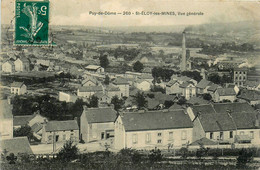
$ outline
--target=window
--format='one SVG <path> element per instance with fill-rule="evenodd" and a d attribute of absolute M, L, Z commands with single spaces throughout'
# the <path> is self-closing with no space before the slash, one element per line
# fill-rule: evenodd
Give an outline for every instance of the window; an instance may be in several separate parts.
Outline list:
<path fill-rule="evenodd" d="M 73 130 L 70 131 L 73 132 Z"/>
<path fill-rule="evenodd" d="M 53 140 L 52 139 L 52 135 L 49 135 L 48 138 L 49 141 Z"/>
<path fill-rule="evenodd" d="M 223 140 L 223 132 L 220 132 L 220 140 Z"/>
<path fill-rule="evenodd" d="M 229 137 L 232 138 L 233 138 L 233 131 L 230 131 L 230 133 Z"/>
<path fill-rule="evenodd" d="M 133 134 L 132 137 L 132 143 L 135 144 L 138 142 L 137 138 L 137 134 Z"/>
<path fill-rule="evenodd" d="M 250 131 L 250 138 L 253 139 L 254 139 L 254 131 Z"/>
<path fill-rule="evenodd" d="M 240 135 L 244 135 L 244 131 L 242 131 L 241 130 Z"/>
<path fill-rule="evenodd" d="M 63 140 L 66 140 L 66 134 L 63 134 Z"/>
<path fill-rule="evenodd" d="M 160 139 L 156 141 L 158 142 L 156 143 L 161 144 L 162 142 L 162 140 Z"/>
<path fill-rule="evenodd" d="M 173 132 L 169 132 L 169 140 L 173 140 Z"/>
<path fill-rule="evenodd" d="M 151 141 L 151 133 L 147 133 L 146 136 L 146 143 L 150 143 Z"/>
<path fill-rule="evenodd" d="M 213 138 L 214 133 L 212 132 L 210 132 L 210 139 L 214 139 Z"/>
<path fill-rule="evenodd" d="M 188 139 L 187 138 L 187 134 L 186 131 L 182 131 L 181 139 L 184 140 Z"/>
<path fill-rule="evenodd" d="M 158 137 L 161 137 L 163 135 L 160 133 L 158 133 Z"/>

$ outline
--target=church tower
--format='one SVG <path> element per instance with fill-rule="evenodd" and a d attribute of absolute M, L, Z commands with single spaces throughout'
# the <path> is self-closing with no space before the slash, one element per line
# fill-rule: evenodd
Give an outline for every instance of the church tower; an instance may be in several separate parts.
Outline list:
<path fill-rule="evenodd" d="M 187 62 L 186 59 L 186 38 L 185 31 L 183 31 L 182 36 L 183 34 L 182 45 L 182 54 L 181 67 L 181 71 L 186 71 Z"/>

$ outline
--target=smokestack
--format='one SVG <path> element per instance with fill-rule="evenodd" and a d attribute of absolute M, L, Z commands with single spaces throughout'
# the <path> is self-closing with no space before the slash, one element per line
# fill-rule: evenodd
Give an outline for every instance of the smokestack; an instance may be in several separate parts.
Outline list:
<path fill-rule="evenodd" d="M 181 71 L 186 71 L 186 64 L 187 66 L 186 59 L 186 39 L 185 35 L 186 37 L 185 32 L 184 30 L 183 32 L 182 47 L 182 56 L 181 67 Z"/>

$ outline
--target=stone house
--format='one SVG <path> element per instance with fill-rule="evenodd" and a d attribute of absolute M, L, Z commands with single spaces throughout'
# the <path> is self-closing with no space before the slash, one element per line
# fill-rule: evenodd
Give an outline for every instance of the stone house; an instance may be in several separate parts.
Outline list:
<path fill-rule="evenodd" d="M 121 92 L 120 96 L 117 97 L 122 97 L 124 96 L 129 97 L 129 84 L 127 80 L 121 77 L 119 77 L 117 78 L 111 83 L 120 89 L 120 94 Z"/>
<path fill-rule="evenodd" d="M 27 86 L 22 82 L 14 82 L 12 83 L 11 84 L 11 93 L 13 94 L 22 95 L 26 93 L 27 91 Z"/>
<path fill-rule="evenodd" d="M 15 67 L 15 71 L 20 72 L 26 71 L 30 71 L 30 63 L 28 59 L 26 58 L 17 58 L 14 62 Z"/>
<path fill-rule="evenodd" d="M 236 99 L 236 93 L 234 89 L 235 88 L 219 88 L 215 91 L 213 99 L 215 102 L 219 102 L 224 100 L 228 100 L 232 102 L 234 102 Z"/>
<path fill-rule="evenodd" d="M 7 73 L 11 73 L 15 72 L 15 66 L 13 62 L 11 61 L 7 61 L 3 63 L 2 66 L 2 71 Z"/>

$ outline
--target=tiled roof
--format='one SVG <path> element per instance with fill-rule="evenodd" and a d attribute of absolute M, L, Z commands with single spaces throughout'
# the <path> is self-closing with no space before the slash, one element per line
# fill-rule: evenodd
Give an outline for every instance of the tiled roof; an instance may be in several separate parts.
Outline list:
<path fill-rule="evenodd" d="M 21 86 L 25 83 L 21 82 L 13 82 L 12 84 L 11 82 L 11 87 L 20 87 L 18 88 L 23 87 Z"/>
<path fill-rule="evenodd" d="M 129 84 L 127 80 L 121 77 L 116 78 L 113 82 L 114 84 L 119 85 L 125 84 Z"/>
<path fill-rule="evenodd" d="M 9 105 L 7 100 L 0 100 L 0 119 L 9 119 L 13 118 L 12 111 L 12 107 L 10 104 Z"/>
<path fill-rule="evenodd" d="M 255 101 L 260 100 L 260 93 L 259 91 L 251 90 L 243 90 L 239 93 L 241 94 L 237 97 L 243 99 L 244 99 L 248 101 Z"/>
<path fill-rule="evenodd" d="M 26 115 L 22 116 L 14 116 L 13 119 L 13 126 L 21 126 L 26 125 L 30 122 L 29 121 L 33 119 L 35 115 Z"/>
<path fill-rule="evenodd" d="M 94 92 L 103 91 L 103 90 L 102 86 L 85 86 L 83 87 L 79 87 L 79 92 Z"/>
<path fill-rule="evenodd" d="M 202 138 L 191 143 L 190 146 L 200 146 L 201 144 L 204 145 L 217 145 L 218 143 L 213 141 L 209 139 L 204 137 L 205 138 Z"/>
<path fill-rule="evenodd" d="M 42 124 L 37 122 L 38 123 L 33 124 L 31 128 L 34 133 L 36 133 L 42 129 L 43 125 Z"/>
<path fill-rule="evenodd" d="M 46 132 L 59 131 L 77 130 L 79 129 L 78 125 L 76 120 L 69 120 L 65 121 L 50 121 L 47 123 L 45 128 Z"/>
<path fill-rule="evenodd" d="M 14 137 L 16 138 L 2 140 L 1 143 L 1 149 L 0 147 L 1 152 L 5 150 L 8 151 L 8 154 L 13 153 L 16 155 L 19 153 L 24 153 L 33 154 L 32 150 L 31 148 L 27 137 Z"/>
<path fill-rule="evenodd" d="M 205 79 L 202 79 L 196 86 L 197 88 L 204 89 L 208 86 L 212 85 L 213 83 L 212 82 Z"/>
<path fill-rule="evenodd" d="M 214 92 L 219 88 L 217 87 L 221 87 L 220 86 L 216 84 L 212 84 L 207 90 L 213 92 Z"/>
<path fill-rule="evenodd" d="M 98 123 L 113 122 L 115 121 L 117 114 L 117 112 L 113 109 L 108 107 L 106 108 L 86 108 L 85 106 L 84 111 L 85 115 L 88 122 L 89 123 Z"/>
<path fill-rule="evenodd" d="M 160 111 L 153 111 L 141 113 L 139 112 L 134 112 L 126 113 L 121 116 L 126 131 L 137 131 L 152 130 L 171 129 L 188 128 L 192 128 L 193 126 L 192 122 L 187 114 L 185 114 L 183 110 L 176 110 L 174 111 L 170 111 L 166 112 Z"/>
<path fill-rule="evenodd" d="M 220 96 L 231 96 L 236 95 L 236 93 L 234 89 L 232 88 L 219 88 L 218 87 L 217 92 Z"/>

